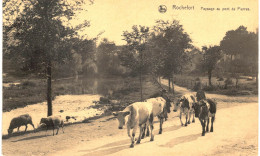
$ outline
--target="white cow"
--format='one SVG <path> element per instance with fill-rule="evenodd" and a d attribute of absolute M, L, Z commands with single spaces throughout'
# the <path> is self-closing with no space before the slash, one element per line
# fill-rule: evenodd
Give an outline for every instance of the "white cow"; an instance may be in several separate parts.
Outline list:
<path fill-rule="evenodd" d="M 171 104 L 166 102 L 166 100 L 162 97 L 158 97 L 154 98 L 151 98 L 144 101 L 148 102 L 152 104 L 152 113 L 154 117 L 157 116 L 160 122 L 160 127 L 159 134 L 162 134 L 162 129 L 163 119 L 165 118 L 165 114 L 170 113 L 170 110 Z M 149 136 L 149 131 L 147 128 L 147 136 Z M 142 137 L 142 138 L 144 137 L 144 133 Z"/>
<path fill-rule="evenodd" d="M 141 134 L 143 134 L 143 130 L 144 126 L 149 124 L 150 125 L 151 133 L 151 137 L 150 141 L 152 141 L 154 140 L 153 129 L 153 121 L 152 106 L 153 105 L 148 102 L 136 102 L 126 107 L 124 110 L 117 113 L 113 113 L 114 116 L 116 116 L 119 122 L 119 129 L 122 129 L 125 124 L 125 118 L 128 114 L 127 129 L 128 136 L 131 138 L 131 143 L 130 147 L 134 147 L 135 135 L 136 131 L 139 125 L 140 133 L 138 139 L 136 143 L 140 143 L 141 139 Z M 132 135 L 130 135 L 130 130 L 133 129 L 132 131 Z"/>
<path fill-rule="evenodd" d="M 191 94 L 186 94 L 184 95 L 176 102 L 174 106 L 174 110 L 172 111 L 176 112 L 179 108 L 180 110 L 180 114 L 179 116 L 181 124 L 183 127 L 183 123 L 181 117 L 182 119 L 182 115 L 183 113 L 186 117 L 185 127 L 186 126 L 188 125 L 186 124 L 190 124 L 190 118 L 193 113 L 193 118 L 192 122 L 195 122 L 194 113 L 194 108 L 191 106 L 193 106 L 195 102 L 196 104 L 195 96 Z M 189 120 L 187 119 L 189 118 Z M 188 120 L 188 123 L 187 121 Z"/>

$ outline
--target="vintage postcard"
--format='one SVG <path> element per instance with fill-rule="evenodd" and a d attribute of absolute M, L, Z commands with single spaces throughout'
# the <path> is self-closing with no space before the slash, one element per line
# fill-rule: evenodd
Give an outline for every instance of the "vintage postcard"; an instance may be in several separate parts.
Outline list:
<path fill-rule="evenodd" d="M 134 155 L 138 156 L 179 155 L 192 155 L 196 156 L 213 155 L 258 155 L 258 61 L 259 5 L 257 0 L 142 0 L 2 0 L 2 108 L 2 156 L 38 156 L 42 155 L 53 156 L 68 155 L 73 156 Z"/>

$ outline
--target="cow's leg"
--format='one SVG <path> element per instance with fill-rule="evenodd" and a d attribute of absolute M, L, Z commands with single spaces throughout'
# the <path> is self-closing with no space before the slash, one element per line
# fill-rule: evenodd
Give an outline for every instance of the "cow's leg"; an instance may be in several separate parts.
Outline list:
<path fill-rule="evenodd" d="M 64 124 L 62 124 L 62 130 L 64 134 Z"/>
<path fill-rule="evenodd" d="M 181 117 L 182 119 L 182 113 L 180 111 L 179 119 L 180 117 L 181 126 L 183 126 L 183 123 Z"/>
<path fill-rule="evenodd" d="M 186 119 L 185 126 L 187 126 L 188 114 L 187 112 L 186 114 Z"/>
<path fill-rule="evenodd" d="M 200 119 L 200 120 L 202 127 L 202 136 L 205 136 L 205 123 L 204 119 Z"/>
<path fill-rule="evenodd" d="M 149 125 L 147 125 L 147 129 L 146 136 L 147 136 L 151 135 L 148 133 L 150 133 L 149 130 Z"/>
<path fill-rule="evenodd" d="M 160 120 L 160 127 L 159 134 L 162 134 L 162 129 L 163 121 L 163 117 L 161 117 Z"/>
<path fill-rule="evenodd" d="M 26 123 L 25 127 L 25 131 L 23 132 L 26 132 L 28 127 Z"/>
<path fill-rule="evenodd" d="M 168 114 L 166 110 L 164 110 L 164 116 L 166 122 L 168 118 Z"/>
<path fill-rule="evenodd" d="M 48 126 L 46 124 L 46 131 L 45 135 L 47 136 L 47 134 Z"/>
<path fill-rule="evenodd" d="M 136 143 L 139 144 L 140 143 L 143 132 L 143 128 L 142 125 L 139 125 L 140 131 L 138 139 Z M 146 123 L 145 126 L 146 128 Z"/>
<path fill-rule="evenodd" d="M 133 148 L 134 146 L 135 138 L 135 134 L 138 126 L 136 125 L 135 125 L 132 132 L 131 143 L 130 147 Z"/>
<path fill-rule="evenodd" d="M 127 125 L 127 133 L 130 138 L 131 138 L 130 131 L 130 126 Z"/>
<path fill-rule="evenodd" d="M 189 118 L 188 123 L 189 125 L 190 123 L 191 111 L 189 111 L 188 114 Z"/>
<path fill-rule="evenodd" d="M 19 128 L 21 127 L 18 127 L 17 132 L 19 132 Z"/>
<path fill-rule="evenodd" d="M 193 118 L 192 123 L 195 123 L 195 113 L 193 111 L 192 115 L 193 113 Z"/>
<path fill-rule="evenodd" d="M 59 127 L 60 126 L 57 126 L 57 130 L 56 135 L 58 135 Z"/>
<path fill-rule="evenodd" d="M 30 125 L 34 128 L 34 132 L 35 132 L 35 128 L 33 123 L 31 121 Z"/>
<path fill-rule="evenodd" d="M 213 125 L 215 118 L 215 116 L 212 116 L 211 121 L 211 127 L 210 132 L 213 132 Z"/>
<path fill-rule="evenodd" d="M 53 124 L 53 137 L 54 135 L 55 126 Z"/>
<path fill-rule="evenodd" d="M 127 133 L 131 140 L 132 145 L 131 143 L 130 147 L 134 147 L 133 143 L 132 142 L 132 136 L 130 134 L 130 130 L 131 130 L 130 126 L 127 125 Z"/>
<path fill-rule="evenodd" d="M 209 116 L 207 120 L 206 119 L 207 123 L 206 128 L 206 132 L 210 131 L 208 130 L 209 120 Z"/>
<path fill-rule="evenodd" d="M 149 122 L 150 127 L 151 131 L 151 136 L 150 141 L 153 141 L 154 140 L 153 129 L 154 128 L 153 123 L 153 115 L 150 115 Z M 163 120 L 163 119 L 162 118 L 162 120 Z"/>
<path fill-rule="evenodd" d="M 142 135 L 141 139 L 144 139 L 145 135 L 145 131 L 146 131 L 147 124 L 145 124 L 145 127 L 144 125 Z"/>

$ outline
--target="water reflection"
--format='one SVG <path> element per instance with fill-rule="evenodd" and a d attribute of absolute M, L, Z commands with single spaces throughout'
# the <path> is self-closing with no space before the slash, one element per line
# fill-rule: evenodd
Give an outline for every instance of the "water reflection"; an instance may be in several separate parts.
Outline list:
<path fill-rule="evenodd" d="M 58 81 L 54 82 L 54 86 L 55 84 L 58 88 L 62 88 L 66 90 L 66 93 L 71 94 L 100 94 L 106 96 L 112 96 L 115 91 L 120 89 L 120 85 L 122 88 L 122 85 L 124 82 L 122 78 L 94 78 L 82 77 L 77 78 L 79 79 L 70 80 L 66 80 Z"/>

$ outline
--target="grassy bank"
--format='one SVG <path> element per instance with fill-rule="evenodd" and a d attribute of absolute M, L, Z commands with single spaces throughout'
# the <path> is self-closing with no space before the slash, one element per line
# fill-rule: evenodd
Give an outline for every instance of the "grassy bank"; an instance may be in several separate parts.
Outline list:
<path fill-rule="evenodd" d="M 245 78 L 239 78 L 237 86 L 235 85 L 236 79 L 232 78 L 229 78 L 229 83 L 226 87 L 225 84 L 225 80 L 226 82 L 227 78 L 219 79 L 215 77 L 212 77 L 212 86 L 209 86 L 208 82 L 208 78 L 204 76 L 205 77 L 195 77 L 184 75 L 178 75 L 174 77 L 174 81 L 177 85 L 188 88 L 189 89 L 193 89 L 193 91 L 196 87 L 196 82 L 198 79 L 199 78 L 200 80 L 202 89 L 208 92 L 208 93 L 212 93 L 226 95 L 230 95 L 234 96 L 238 95 L 258 95 L 258 85 L 256 84 L 256 80 L 249 79 Z"/>
<path fill-rule="evenodd" d="M 93 79 L 81 78 L 76 81 L 74 78 L 67 79 L 53 80 L 53 99 L 58 95 L 75 94 L 100 94 L 110 99 L 119 101 L 120 102 L 111 106 L 111 110 L 119 110 L 121 109 L 130 103 L 137 101 L 140 101 L 140 90 L 139 77 L 120 78 L 122 77 L 114 77 L 112 78 L 105 78 Z M 19 81 L 20 84 L 15 85 L 11 85 L 8 87 L 3 87 L 3 111 L 9 111 L 13 109 L 18 108 L 24 107 L 28 105 L 46 101 L 46 81 L 37 79 L 29 80 L 24 79 Z M 157 92 L 158 92 L 159 88 L 152 81 L 148 76 L 145 76 L 143 84 L 143 99 L 150 98 L 148 97 Z M 18 82 L 13 79 L 13 81 L 8 81 L 9 83 Z"/>

